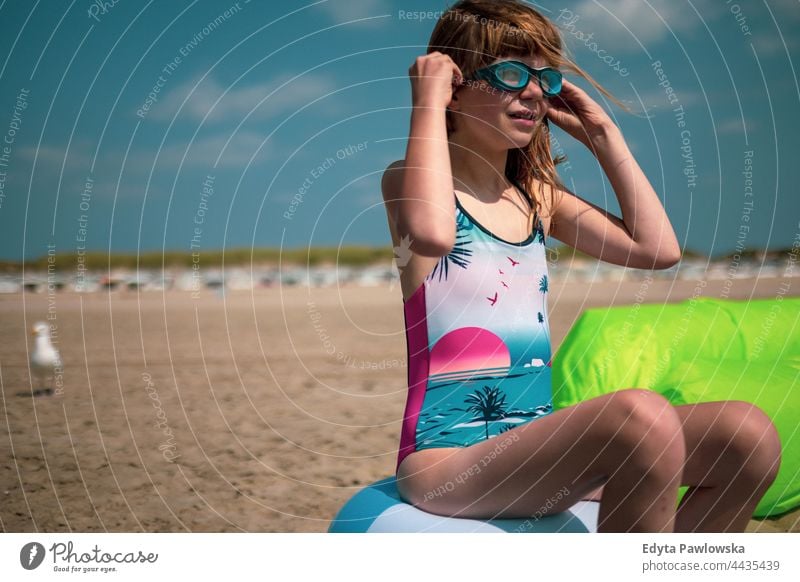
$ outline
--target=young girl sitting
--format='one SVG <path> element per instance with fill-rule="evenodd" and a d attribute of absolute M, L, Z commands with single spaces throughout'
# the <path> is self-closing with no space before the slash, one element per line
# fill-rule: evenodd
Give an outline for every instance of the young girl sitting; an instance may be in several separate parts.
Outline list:
<path fill-rule="evenodd" d="M 410 67 L 413 104 L 406 158 L 388 166 L 381 182 L 394 246 L 409 251 L 401 276 L 408 355 L 408 392 L 396 469 L 399 494 L 407 501 L 433 514 L 481 519 L 527 517 L 563 511 L 581 499 L 600 499 L 598 532 L 741 532 L 778 472 L 781 446 L 775 427 L 760 409 L 741 400 L 674 406 L 653 390 L 619 386 L 614 392 L 553 412 L 550 370 L 551 356 L 546 299 L 549 284 L 544 243 L 552 237 L 603 261 L 640 269 L 666 269 L 680 260 L 679 244 L 659 199 L 631 153 L 618 127 L 587 93 L 562 76 L 565 70 L 579 75 L 613 98 L 565 55 L 560 35 L 550 20 L 518 0 L 461 0 L 446 11 L 435 25 L 427 52 Z M 589 148 L 603 169 L 620 203 L 621 219 L 573 194 L 559 181 L 550 149 L 550 122 Z M 676 510 L 678 486 L 691 486 Z"/>

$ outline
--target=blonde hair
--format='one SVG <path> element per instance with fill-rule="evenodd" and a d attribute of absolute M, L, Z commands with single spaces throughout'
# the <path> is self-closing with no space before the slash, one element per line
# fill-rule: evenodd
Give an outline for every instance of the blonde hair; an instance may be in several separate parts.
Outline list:
<path fill-rule="evenodd" d="M 446 10 L 437 22 L 431 34 L 427 52 L 438 51 L 449 56 L 458 66 L 465 78 L 469 78 L 478 69 L 490 64 L 493 60 L 513 54 L 541 55 L 546 63 L 563 71 L 571 71 L 583 77 L 601 92 L 624 109 L 629 109 L 600 85 L 567 55 L 559 31 L 550 20 L 531 7 L 518 0 L 460 0 Z M 505 170 L 506 177 L 522 186 L 532 205 L 541 216 L 544 205 L 544 184 L 549 185 L 554 191 L 566 189 L 556 172 L 556 166 L 566 160 L 565 155 L 551 156 L 549 125 L 546 121 L 537 125 L 530 143 L 524 148 L 510 149 Z M 453 112 L 446 110 L 448 138 L 453 130 Z M 534 180 L 539 180 L 539 194 L 534 194 Z M 533 228 L 533 211 L 530 215 L 529 231 Z M 549 216 L 561 197 L 547 210 Z"/>

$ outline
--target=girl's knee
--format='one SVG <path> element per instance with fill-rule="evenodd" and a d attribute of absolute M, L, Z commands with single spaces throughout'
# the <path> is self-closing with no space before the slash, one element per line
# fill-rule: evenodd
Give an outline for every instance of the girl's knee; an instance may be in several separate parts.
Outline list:
<path fill-rule="evenodd" d="M 619 452 L 627 455 L 627 462 L 641 469 L 649 472 L 659 470 L 671 474 L 683 467 L 686 453 L 681 421 L 677 412 L 666 398 L 654 391 L 633 388 L 616 392 L 611 400 L 609 417 L 615 431 L 612 446 L 619 447 Z"/>
<path fill-rule="evenodd" d="M 714 424 L 714 430 L 735 457 L 742 472 L 750 474 L 757 479 L 772 482 L 777 475 L 780 466 L 782 446 L 777 429 L 769 416 L 757 406 L 743 401 L 727 401 L 723 406 Z"/>
<path fill-rule="evenodd" d="M 667 399 L 657 392 L 644 389 L 632 388 L 615 392 L 610 404 L 614 416 L 620 430 L 628 432 L 628 436 L 635 438 L 678 440 L 682 442 L 682 427 L 680 418 L 676 410 Z"/>

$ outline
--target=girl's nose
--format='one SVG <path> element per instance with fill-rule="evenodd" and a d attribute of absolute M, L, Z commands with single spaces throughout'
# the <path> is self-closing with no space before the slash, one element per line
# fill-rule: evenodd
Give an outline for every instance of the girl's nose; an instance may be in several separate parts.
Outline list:
<path fill-rule="evenodd" d="M 520 92 L 519 99 L 531 99 L 539 101 L 543 100 L 544 94 L 539 84 L 539 80 L 535 77 L 532 74 L 527 84 Z"/>

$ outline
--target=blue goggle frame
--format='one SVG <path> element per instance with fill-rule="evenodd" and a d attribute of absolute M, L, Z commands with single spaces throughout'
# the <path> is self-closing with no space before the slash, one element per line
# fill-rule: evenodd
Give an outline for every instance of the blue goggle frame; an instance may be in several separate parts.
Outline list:
<path fill-rule="evenodd" d="M 528 84 L 532 75 L 538 80 L 539 85 L 545 96 L 550 97 L 557 95 L 561 92 L 563 76 L 561 72 L 551 67 L 533 68 L 522 62 L 511 60 L 495 63 L 474 72 L 474 80 L 481 79 L 486 81 L 494 87 L 508 91 L 520 91 Z M 510 69 L 519 73 L 519 82 L 514 85 L 503 80 L 502 74 Z"/>

